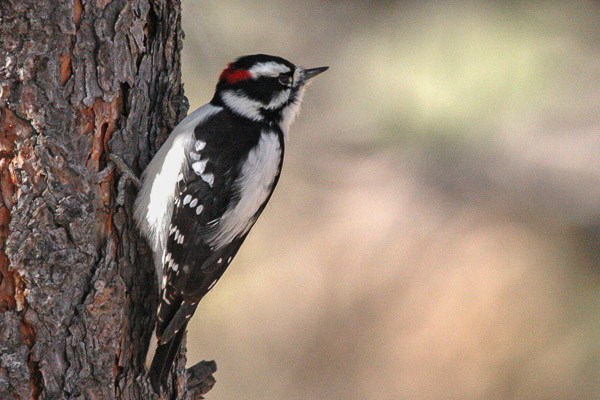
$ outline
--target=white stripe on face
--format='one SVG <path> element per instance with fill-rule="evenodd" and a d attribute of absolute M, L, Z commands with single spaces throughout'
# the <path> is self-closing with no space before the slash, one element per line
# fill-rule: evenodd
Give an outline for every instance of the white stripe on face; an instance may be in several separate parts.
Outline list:
<path fill-rule="evenodd" d="M 252 75 L 254 79 L 261 77 L 276 77 L 282 73 L 286 73 L 290 72 L 290 68 L 287 66 L 276 62 L 270 61 L 271 62 L 259 63 L 250 68 L 249 71 Z"/>
<path fill-rule="evenodd" d="M 262 103 L 250 99 L 239 91 L 227 90 L 222 93 L 221 97 L 224 103 L 234 111 L 239 114 L 254 121 L 261 121 L 263 118 L 259 109 L 262 107 Z"/>
<path fill-rule="evenodd" d="M 288 101 L 291 91 L 291 89 L 287 89 L 280 91 L 278 94 L 274 95 L 270 102 L 265 108 L 271 110 L 279 108 Z"/>

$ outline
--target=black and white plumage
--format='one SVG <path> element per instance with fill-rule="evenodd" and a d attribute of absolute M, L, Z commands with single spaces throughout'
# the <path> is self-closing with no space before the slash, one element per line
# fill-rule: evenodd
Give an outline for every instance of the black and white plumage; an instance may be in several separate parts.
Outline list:
<path fill-rule="evenodd" d="M 221 277 L 266 205 L 279 179 L 284 153 L 284 140 L 299 109 L 307 80 L 328 68 L 303 69 L 279 57 L 264 55 L 252 55 L 239 58 L 223 71 L 212 100 L 186 117 L 175 129 L 153 159 L 144 173 L 142 186 L 135 205 L 135 217 L 140 229 L 152 247 L 161 295 L 153 344 L 157 347 L 148 373 L 156 390 L 164 383 L 179 347 L 185 329 L 199 302 Z"/>

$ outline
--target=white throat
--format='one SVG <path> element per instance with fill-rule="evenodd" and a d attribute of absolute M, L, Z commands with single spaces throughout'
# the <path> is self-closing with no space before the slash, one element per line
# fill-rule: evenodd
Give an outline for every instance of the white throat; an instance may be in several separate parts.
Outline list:
<path fill-rule="evenodd" d="M 292 124 L 295 120 L 300 111 L 301 105 L 305 91 L 306 86 L 302 86 L 296 95 L 295 100 L 287 105 L 282 111 L 281 115 L 281 119 L 279 124 L 282 131 L 286 139 L 288 135 L 290 128 Z"/>

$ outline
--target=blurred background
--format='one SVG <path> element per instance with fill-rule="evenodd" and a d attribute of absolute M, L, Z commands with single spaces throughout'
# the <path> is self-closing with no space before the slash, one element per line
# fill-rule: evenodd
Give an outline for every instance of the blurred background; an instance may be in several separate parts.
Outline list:
<path fill-rule="evenodd" d="M 278 55 L 308 67 L 329 65 L 331 70 L 314 80 L 288 142 L 283 174 L 273 198 L 224 278 L 202 303 L 188 331 L 189 365 L 206 358 L 218 361 L 217 384 L 207 399 L 345 399 L 600 399 L 600 23 L 600 4 L 593 1 L 536 2 L 306 1 L 184 1 L 183 5 L 185 37 L 183 78 L 192 109 L 210 101 L 219 72 L 237 56 L 260 52 Z"/>

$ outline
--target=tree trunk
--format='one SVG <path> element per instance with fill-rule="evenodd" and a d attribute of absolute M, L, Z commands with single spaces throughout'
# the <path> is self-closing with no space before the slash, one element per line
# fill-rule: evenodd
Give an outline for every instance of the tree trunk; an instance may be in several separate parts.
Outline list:
<path fill-rule="evenodd" d="M 176 123 L 184 116 L 186 109 L 180 78 L 180 55 L 182 37 L 179 0 L 0 0 L 0 375 L 0 399 L 150 399 L 154 396 L 145 375 L 143 361 L 154 318 L 156 285 L 150 252 L 132 224 L 132 207 L 136 189 L 119 181 L 120 173 L 106 157 L 108 152 L 118 155 L 139 174 Z M 185 356 L 179 356 L 174 391 L 162 398 L 186 398 L 184 366 Z"/>

